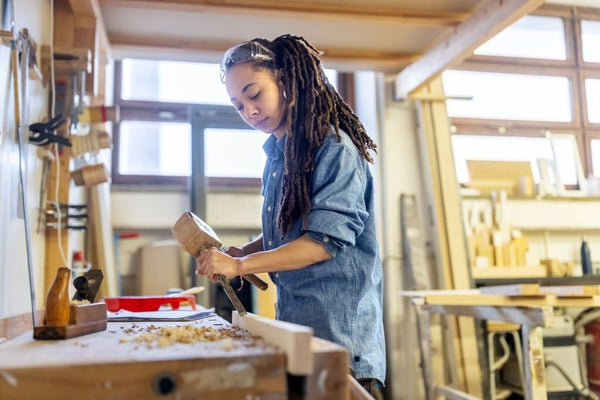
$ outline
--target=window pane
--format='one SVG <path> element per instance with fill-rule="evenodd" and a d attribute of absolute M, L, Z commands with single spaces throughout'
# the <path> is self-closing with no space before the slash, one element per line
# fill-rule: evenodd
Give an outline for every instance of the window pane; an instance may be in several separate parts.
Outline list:
<path fill-rule="evenodd" d="M 588 121 L 591 123 L 600 123 L 600 79 L 586 79 L 585 84 L 587 107 Z"/>
<path fill-rule="evenodd" d="M 600 139 L 592 139 L 591 142 L 591 150 L 593 169 L 593 174 L 600 177 Z"/>
<path fill-rule="evenodd" d="M 190 125 L 185 123 L 136 121 L 122 121 L 120 125 L 119 144 L 119 175 L 149 175 L 172 176 L 189 176 L 191 171 L 190 130 Z"/>
<path fill-rule="evenodd" d="M 123 59 L 122 64 L 122 99 L 129 100 L 155 101 L 184 103 L 219 104 L 229 105 L 230 101 L 225 86 L 219 79 L 219 65 L 198 63 L 132 59 Z M 326 74 L 332 84 L 337 88 L 337 71 L 332 69 L 325 69 Z"/>
<path fill-rule="evenodd" d="M 565 77 L 469 71 L 449 70 L 443 73 L 443 83 L 446 96 L 463 96 L 472 97 L 472 100 L 450 100 L 446 101 L 449 117 L 462 117 L 534 121 L 569 122 L 573 120 L 572 113 L 570 87 L 570 80 Z"/>
<path fill-rule="evenodd" d="M 583 60 L 587 62 L 600 62 L 600 21 L 594 21 L 585 20 L 581 21 L 582 39 L 583 56 Z"/>
<path fill-rule="evenodd" d="M 218 104 L 230 104 L 229 97 L 226 92 L 225 87 L 219 80 L 219 66 L 215 64 L 208 64 L 185 62 L 127 59 L 122 61 L 122 98 L 128 100 L 138 100 L 189 103 Z"/>
<path fill-rule="evenodd" d="M 205 172 L 207 176 L 216 177 L 261 178 L 266 160 L 266 156 L 262 147 L 268 135 L 260 131 L 248 129 L 220 129 L 210 128 L 204 130 L 206 151 L 205 162 Z"/>
<path fill-rule="evenodd" d="M 540 175 L 537 163 L 538 159 L 554 160 L 551 142 L 547 139 L 536 137 L 521 137 L 470 135 L 452 135 L 452 141 L 453 151 L 458 183 L 466 183 L 470 180 L 467 165 L 467 160 L 512 161 L 530 161 L 534 182 L 539 182 Z M 577 184 L 576 163 L 574 155 L 573 141 L 565 138 L 553 138 L 559 174 L 562 184 L 573 185 Z"/>
<path fill-rule="evenodd" d="M 563 60 L 567 58 L 566 52 L 564 26 L 563 19 L 556 17 L 534 16 L 525 16 L 492 38 L 475 50 L 474 54 L 497 56 Z"/>

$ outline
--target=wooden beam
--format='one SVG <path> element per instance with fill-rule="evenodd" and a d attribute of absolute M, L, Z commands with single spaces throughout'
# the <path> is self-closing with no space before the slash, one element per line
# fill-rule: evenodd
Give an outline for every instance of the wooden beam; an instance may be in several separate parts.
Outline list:
<path fill-rule="evenodd" d="M 232 315 L 232 324 L 247 330 L 254 335 L 260 336 L 270 343 L 275 344 L 285 352 L 287 357 L 287 370 L 290 374 L 297 375 L 310 375 L 313 371 L 313 353 L 311 350 L 311 341 L 313 332 L 311 328 L 287 322 L 275 320 L 248 313 L 244 316 L 240 316 L 235 310 Z"/>
<path fill-rule="evenodd" d="M 409 93 L 422 86 L 440 74 L 446 69 L 456 65 L 471 55 L 476 48 L 521 17 L 531 12 L 544 3 L 544 0 L 488 0 L 474 12 L 471 16 L 457 26 L 438 44 L 413 63 L 400 72 L 396 79 L 396 99 L 405 99 Z"/>
<path fill-rule="evenodd" d="M 179 55 L 186 54 L 197 57 L 199 52 L 203 52 L 203 57 L 213 62 L 219 62 L 224 51 L 238 42 L 211 40 L 195 40 L 158 37 L 142 37 L 123 34 L 112 33 L 107 37 L 112 49 L 128 48 L 158 49 L 163 58 L 165 54 L 175 54 Z M 323 52 L 321 59 L 326 66 L 350 66 L 350 69 L 357 69 L 361 67 L 367 67 L 372 70 L 396 72 L 417 59 L 419 55 L 401 53 L 385 52 L 359 49 L 324 48 L 316 44 L 315 47 Z"/>
<path fill-rule="evenodd" d="M 224 14 L 252 15 L 286 17 L 302 17 L 316 19 L 382 22 L 418 26 L 456 26 L 468 17 L 468 12 L 446 12 L 410 9 L 404 9 L 396 7 L 379 7 L 373 4 L 366 5 L 350 5 L 345 2 L 340 2 L 336 4 L 316 2 L 283 2 L 279 0 L 174 0 L 170 1 L 162 0 L 101 0 L 101 6 L 140 8 L 153 8 L 175 10 L 187 10 L 213 12 Z"/>

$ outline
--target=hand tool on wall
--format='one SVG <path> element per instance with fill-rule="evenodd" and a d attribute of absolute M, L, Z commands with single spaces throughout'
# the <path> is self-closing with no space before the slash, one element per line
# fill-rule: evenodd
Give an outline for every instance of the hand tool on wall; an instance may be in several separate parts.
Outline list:
<path fill-rule="evenodd" d="M 55 133 L 55 130 L 67 121 L 62 114 L 58 114 L 47 122 L 40 122 L 29 125 L 29 129 L 32 133 L 29 138 L 29 140 L 33 145 L 44 146 L 54 142 L 62 145 L 71 146 L 71 142 L 67 138 L 60 136 Z"/>
<path fill-rule="evenodd" d="M 26 170 L 26 161 L 24 153 L 26 145 L 21 130 L 21 120 L 18 72 L 18 45 L 16 40 L 11 40 L 11 65 L 13 80 L 14 103 L 15 126 L 18 142 L 20 189 L 21 199 L 21 203 L 23 210 L 23 214 L 25 237 L 30 293 L 31 306 L 33 326 L 35 328 L 37 321 L 37 317 L 35 291 L 35 283 L 33 269 L 33 262 L 31 248 L 31 238 L 27 203 Z"/>
<path fill-rule="evenodd" d="M 175 224 L 172 229 L 174 236 L 184 250 L 196 258 L 200 255 L 202 251 L 207 250 L 213 247 L 221 248 L 222 244 L 215 233 L 209 225 L 190 211 L 185 211 Z M 241 276 L 246 280 L 254 285 L 261 290 L 267 290 L 268 284 L 258 276 L 253 274 L 248 274 Z"/>

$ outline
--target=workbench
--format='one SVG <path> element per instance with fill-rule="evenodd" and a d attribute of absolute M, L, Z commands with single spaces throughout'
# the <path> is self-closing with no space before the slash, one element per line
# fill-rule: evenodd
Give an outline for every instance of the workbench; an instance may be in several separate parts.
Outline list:
<path fill-rule="evenodd" d="M 593 288 L 596 294 L 585 291 L 591 287 L 582 286 L 580 294 L 577 287 L 556 287 L 544 289 L 538 285 L 509 285 L 504 287 L 466 290 L 402 291 L 401 295 L 410 298 L 417 310 L 418 322 L 421 338 L 422 364 L 425 386 L 426 400 L 433 400 L 438 394 L 457 399 L 475 399 L 475 397 L 442 383 L 434 382 L 432 370 L 432 358 L 430 338 L 430 322 L 432 313 L 471 317 L 487 321 L 497 321 L 518 324 L 521 328 L 521 345 L 523 356 L 522 372 L 524 376 L 523 396 L 527 400 L 547 400 L 545 364 L 544 366 L 542 327 L 553 327 L 553 307 L 600 307 L 600 297 L 597 286 Z"/>
<path fill-rule="evenodd" d="M 312 370 L 310 374 L 292 379 L 286 371 L 290 361 L 282 349 L 241 329 L 234 328 L 231 324 L 212 313 L 209 317 L 187 322 L 109 322 L 107 330 L 70 339 L 42 341 L 33 339 L 31 330 L 4 341 L 0 340 L 0 398 L 17 400 L 81 398 L 90 399 L 148 399 L 161 398 L 192 399 L 260 399 L 264 400 L 287 399 L 347 399 L 349 395 L 349 367 L 347 350 L 333 343 L 312 337 L 308 348 L 302 349 L 306 354 L 311 354 Z M 190 343 L 175 343 L 162 346 L 155 342 L 140 339 L 160 327 L 184 327 L 234 330 L 238 333 L 221 340 Z"/>

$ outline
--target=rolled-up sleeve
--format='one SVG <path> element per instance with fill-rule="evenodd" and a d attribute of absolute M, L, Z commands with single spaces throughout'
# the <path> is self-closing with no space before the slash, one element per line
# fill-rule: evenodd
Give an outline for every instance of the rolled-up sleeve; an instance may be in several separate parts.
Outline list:
<path fill-rule="evenodd" d="M 364 222 L 368 217 L 364 198 L 366 181 L 364 166 L 358 153 L 343 143 L 329 142 L 329 145 L 324 146 L 318 154 L 316 166 L 313 177 L 312 209 L 308 216 L 305 231 L 311 239 L 323 244 L 325 248 L 333 257 L 347 246 L 354 246 L 357 238 L 362 232 L 364 228 Z"/>

